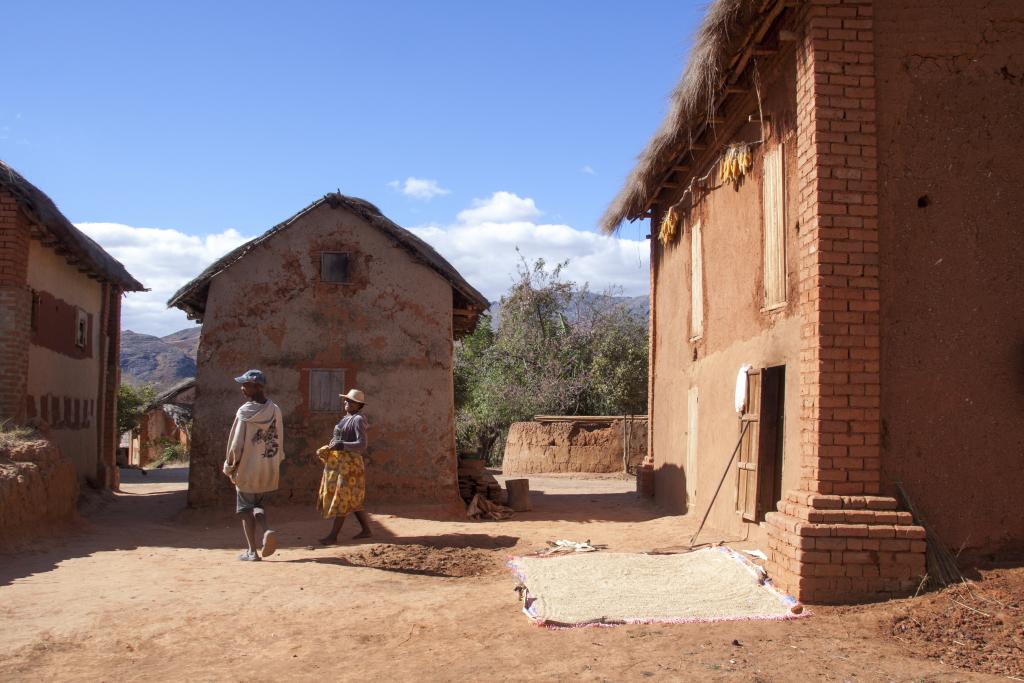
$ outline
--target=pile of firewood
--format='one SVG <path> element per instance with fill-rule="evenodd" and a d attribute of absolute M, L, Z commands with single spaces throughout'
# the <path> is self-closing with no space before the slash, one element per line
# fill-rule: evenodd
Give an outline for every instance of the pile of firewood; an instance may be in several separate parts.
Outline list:
<path fill-rule="evenodd" d="M 458 482 L 460 495 L 468 504 L 476 494 L 493 502 L 503 504 L 505 499 L 502 487 L 492 475 L 485 471 L 483 459 L 459 459 L 458 466 Z"/>

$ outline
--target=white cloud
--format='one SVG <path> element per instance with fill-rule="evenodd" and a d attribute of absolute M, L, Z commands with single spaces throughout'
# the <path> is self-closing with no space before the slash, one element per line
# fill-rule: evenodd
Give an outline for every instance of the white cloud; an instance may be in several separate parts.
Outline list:
<path fill-rule="evenodd" d="M 516 274 L 521 254 L 529 263 L 540 257 L 552 265 L 569 259 L 565 277 L 580 283 L 588 282 L 594 291 L 602 291 L 611 285 L 620 288 L 623 295 L 634 296 L 648 293 L 649 246 L 647 241 L 605 236 L 563 224 L 535 222 L 542 214 L 533 199 L 520 197 L 511 192 L 495 192 L 490 198 L 474 200 L 471 207 L 459 213 L 452 224 L 433 223 L 410 229 L 438 250 L 475 287 L 492 301 L 507 292 Z M 162 336 L 194 324 L 179 309 L 167 309 L 166 303 L 173 293 L 222 255 L 251 238 L 232 229 L 202 236 L 189 235 L 174 229 L 142 228 L 113 223 L 82 223 L 77 226 L 127 267 L 131 274 L 152 291 L 127 294 L 122 306 L 122 328 Z"/>
<path fill-rule="evenodd" d="M 507 192 L 497 192 L 488 200 L 474 200 L 473 207 L 458 213 L 458 223 L 447 225 L 429 224 L 410 229 L 433 246 L 475 287 L 491 300 L 496 300 L 508 290 L 515 276 L 521 253 L 529 263 L 540 257 L 552 265 L 569 259 L 565 277 L 580 283 L 588 282 L 594 291 L 602 291 L 611 286 L 620 288 L 623 295 L 632 296 L 647 294 L 649 279 L 649 247 L 647 242 L 607 236 L 561 224 L 536 223 L 531 219 L 542 215 L 533 200 Z"/>
<path fill-rule="evenodd" d="M 590 175 L 596 175 L 596 171 L 589 165 L 585 165 L 580 169 L 582 173 Z"/>
<path fill-rule="evenodd" d="M 162 336 L 194 324 L 179 309 L 167 309 L 166 302 L 179 288 L 197 275 L 212 262 L 232 249 L 250 239 L 233 229 L 203 236 L 188 235 L 175 229 L 143 228 L 113 223 L 78 223 L 77 227 L 92 238 L 124 265 L 133 276 L 152 291 L 126 294 L 122 308 L 122 328 L 137 332 Z"/>
<path fill-rule="evenodd" d="M 437 181 L 430 179 L 424 179 L 413 177 L 408 177 L 404 182 L 396 180 L 389 182 L 388 185 L 393 188 L 398 190 L 407 196 L 417 199 L 424 200 L 429 200 L 436 196 L 451 194 L 449 190 L 440 186 Z"/>
<path fill-rule="evenodd" d="M 472 207 L 459 212 L 457 217 L 460 222 L 468 224 L 476 224 L 488 222 L 497 223 L 507 223 L 519 221 L 530 221 L 542 215 L 531 198 L 522 198 L 513 193 L 502 191 L 497 191 L 489 199 L 473 199 Z"/>

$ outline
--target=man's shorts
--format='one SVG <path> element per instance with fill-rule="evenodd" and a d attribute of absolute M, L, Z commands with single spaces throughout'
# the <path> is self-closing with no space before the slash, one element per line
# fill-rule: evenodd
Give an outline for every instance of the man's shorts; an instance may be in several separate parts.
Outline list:
<path fill-rule="evenodd" d="M 269 493 L 246 493 L 236 489 L 236 513 L 239 513 L 251 511 L 255 513 L 263 513 L 265 501 L 269 498 Z"/>

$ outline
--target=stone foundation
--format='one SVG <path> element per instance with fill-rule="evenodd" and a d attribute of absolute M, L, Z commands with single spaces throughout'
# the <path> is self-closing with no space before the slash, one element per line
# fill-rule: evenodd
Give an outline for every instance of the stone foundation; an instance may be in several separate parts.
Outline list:
<path fill-rule="evenodd" d="M 51 442 L 42 440 L 24 442 L 10 448 L 0 449 L 0 546 L 25 538 L 47 527 L 74 518 L 79 489 L 74 464 Z"/>
<path fill-rule="evenodd" d="M 766 524 L 769 535 L 769 559 L 766 567 L 776 585 L 800 600 L 813 603 L 840 603 L 882 600 L 912 594 L 920 583 L 925 571 L 925 528 L 914 524 L 911 513 L 897 510 L 897 501 L 892 497 L 829 495 L 789 490 L 779 511 L 766 514 Z"/>

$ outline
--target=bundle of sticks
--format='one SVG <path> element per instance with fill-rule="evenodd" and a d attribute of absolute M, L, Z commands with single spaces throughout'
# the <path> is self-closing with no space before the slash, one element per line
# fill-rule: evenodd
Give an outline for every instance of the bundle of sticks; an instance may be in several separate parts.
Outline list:
<path fill-rule="evenodd" d="M 926 568 L 928 581 L 934 588 L 943 587 L 963 582 L 965 579 L 957 564 L 957 560 L 926 521 L 923 516 L 911 500 L 901 482 L 895 483 L 906 509 L 913 515 L 915 523 L 923 527 L 926 533 Z"/>

